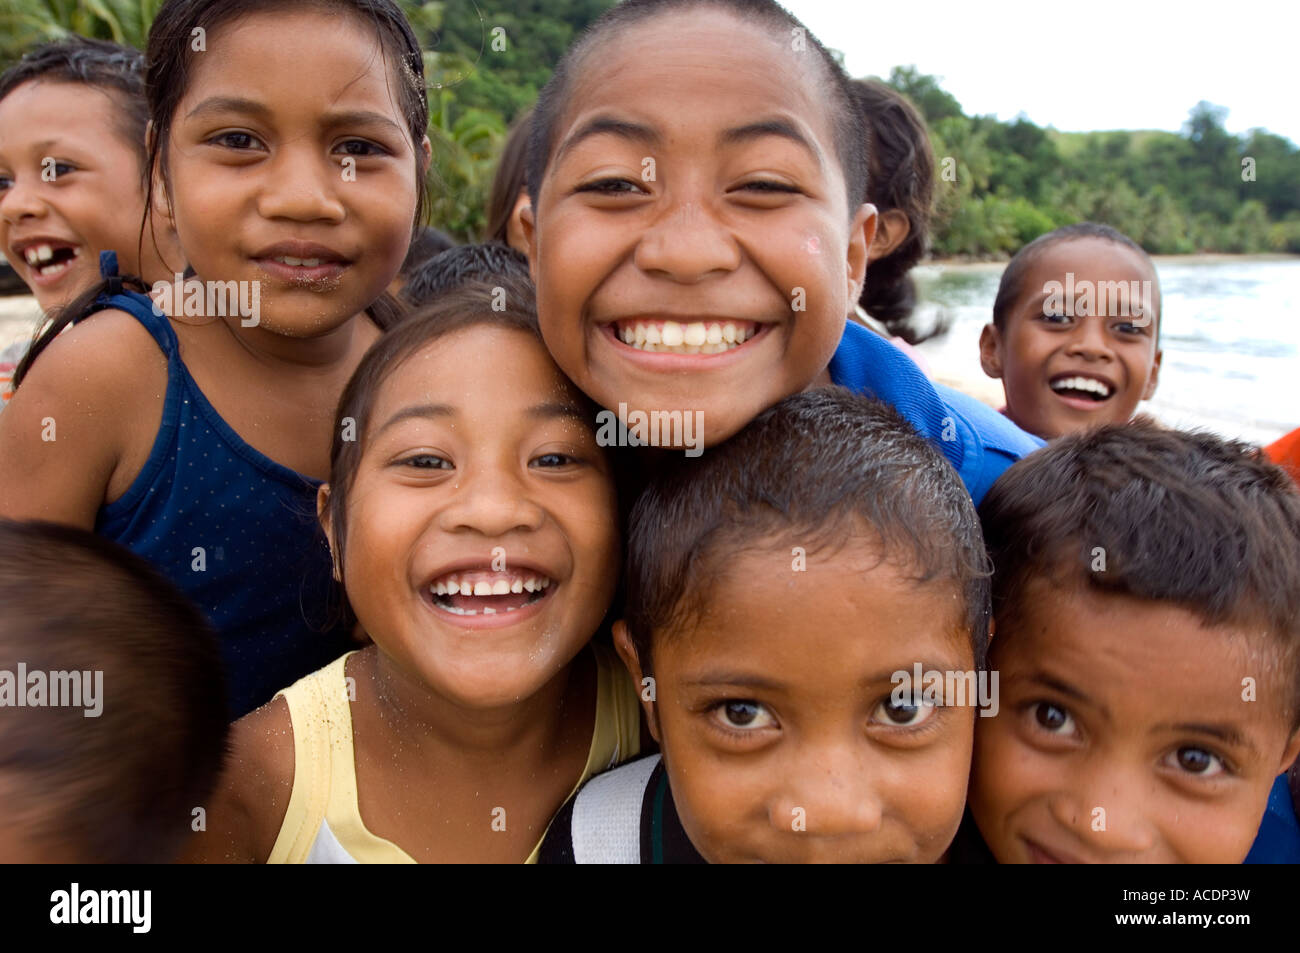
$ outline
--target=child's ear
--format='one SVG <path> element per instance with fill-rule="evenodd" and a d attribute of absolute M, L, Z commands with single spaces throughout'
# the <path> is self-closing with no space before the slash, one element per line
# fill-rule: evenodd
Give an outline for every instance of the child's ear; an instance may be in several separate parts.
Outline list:
<path fill-rule="evenodd" d="M 910 233 L 910 221 L 907 214 L 895 208 L 877 215 L 876 231 L 868 252 L 868 262 L 877 261 L 887 256 L 902 244 Z"/>
<path fill-rule="evenodd" d="M 330 551 L 334 579 L 341 582 L 341 570 L 337 558 L 329 505 L 330 497 L 330 487 L 327 482 L 320 486 L 317 496 L 317 511 L 318 519 L 325 534 Z"/>
<path fill-rule="evenodd" d="M 525 233 L 522 222 L 522 215 L 527 208 L 531 213 L 531 201 L 526 189 L 521 189 L 512 212 L 507 223 L 507 245 L 531 258 L 529 254 L 530 243 Z"/>
<path fill-rule="evenodd" d="M 1150 375 L 1142 396 L 1141 400 L 1148 400 L 1152 398 L 1157 388 L 1159 375 L 1162 359 L 1163 350 L 1157 349 L 1153 361 Z"/>
<path fill-rule="evenodd" d="M 432 148 L 430 138 L 426 135 L 422 140 L 419 147 L 420 157 L 420 163 L 421 179 L 427 174 L 432 161 Z"/>
<path fill-rule="evenodd" d="M 531 199 L 520 208 L 517 200 L 516 209 L 521 236 L 526 248 L 521 249 L 529 260 L 530 274 L 535 284 L 538 278 L 536 269 L 537 251 L 536 214 Z"/>
<path fill-rule="evenodd" d="M 152 203 L 152 219 L 174 230 L 175 225 L 172 214 L 171 203 L 167 191 L 166 181 L 162 171 L 162 160 L 160 155 L 150 171 Z M 151 119 L 146 127 L 146 139 L 148 154 L 152 154 L 157 129 Z"/>
<path fill-rule="evenodd" d="M 1300 729 L 1296 729 L 1292 734 L 1284 751 L 1280 764 L 1275 772 L 1274 776 L 1288 772 L 1300 757 Z"/>
<path fill-rule="evenodd" d="M 989 378 L 1000 379 L 1003 375 L 1001 348 L 1001 334 L 998 328 L 992 323 L 987 323 L 982 330 L 979 342 L 980 356 L 980 362 L 983 370 Z"/>
<path fill-rule="evenodd" d="M 875 206 L 868 202 L 859 207 L 851 222 L 847 252 L 847 273 L 850 308 L 858 303 L 865 280 L 867 266 L 869 258 L 868 254 L 876 235 L 878 217 Z"/>
<path fill-rule="evenodd" d="M 646 724 L 652 736 L 657 743 L 662 743 L 657 722 L 655 703 L 656 692 L 654 679 L 650 675 L 648 685 L 637 652 L 626 623 L 622 620 L 618 620 L 611 627 L 616 650 L 633 678 L 646 718 Z"/>

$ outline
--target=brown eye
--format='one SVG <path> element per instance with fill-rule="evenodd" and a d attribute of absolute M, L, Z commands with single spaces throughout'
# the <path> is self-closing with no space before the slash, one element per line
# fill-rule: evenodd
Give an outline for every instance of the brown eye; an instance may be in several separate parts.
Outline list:
<path fill-rule="evenodd" d="M 1073 719 L 1065 709 L 1050 703 L 1040 702 L 1035 707 L 1034 713 L 1035 719 L 1039 726 L 1052 733 L 1065 733 L 1065 729 L 1073 726 Z"/>
<path fill-rule="evenodd" d="M 928 721 L 935 714 L 936 706 L 917 699 L 906 700 L 901 703 L 892 698 L 878 704 L 872 720 L 879 724 L 884 724 L 896 727 L 916 727 Z"/>
<path fill-rule="evenodd" d="M 1199 777 L 1212 777 L 1224 772 L 1226 768 L 1222 758 L 1202 748 L 1190 746 L 1180 748 L 1173 753 L 1173 758 L 1178 767 L 1183 771 Z"/>
<path fill-rule="evenodd" d="M 743 730 L 752 731 L 775 726 L 775 719 L 766 706 L 753 700 L 741 699 L 722 702 L 712 709 L 714 719 L 723 727 L 733 730 Z"/>

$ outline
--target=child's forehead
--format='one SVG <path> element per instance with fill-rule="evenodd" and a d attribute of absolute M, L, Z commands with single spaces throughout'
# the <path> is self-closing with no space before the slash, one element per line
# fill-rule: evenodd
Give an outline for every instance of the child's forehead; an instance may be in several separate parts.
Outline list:
<path fill-rule="evenodd" d="M 0 148 L 17 139 L 54 143 L 64 139 L 102 139 L 105 131 L 120 137 L 118 123 L 124 110 L 120 96 L 125 95 L 96 85 L 35 78 L 19 85 L 0 101 Z M 39 122 L 30 122 L 31 116 L 39 116 Z"/>
<path fill-rule="evenodd" d="M 550 401 L 574 402 L 572 386 L 555 365 L 540 339 L 530 331 L 490 324 L 473 324 L 447 333 L 419 345 L 391 364 L 381 379 L 375 403 L 375 419 L 418 400 L 474 409 L 484 404 L 500 409 L 504 401 L 528 405 Z"/>
<path fill-rule="evenodd" d="M 395 117 L 401 117 L 397 66 L 375 30 L 358 16 L 341 16 L 309 7 L 301 11 L 278 9 L 257 12 L 217 27 L 206 38 L 206 50 L 190 54 L 187 90 L 177 118 L 185 115 L 198 101 L 219 97 L 237 99 L 250 90 L 266 93 L 268 103 L 289 102 L 300 108 L 313 106 L 321 112 L 350 111 L 365 103 L 371 109 L 382 105 Z M 302 22 L 302 18 L 312 18 L 317 22 Z"/>
<path fill-rule="evenodd" d="M 1189 704 L 1192 699 L 1207 701 L 1216 697 L 1235 706 L 1246 678 L 1280 688 L 1282 675 L 1281 653 L 1264 630 L 1231 622 L 1209 623 L 1197 613 L 1167 601 L 1148 600 L 1092 588 L 1083 583 L 1039 577 L 1022 588 L 1016 612 L 1003 615 L 1006 626 L 994 634 L 992 645 L 996 667 L 1019 676 L 1055 678 L 1098 705 L 1124 703 L 1152 709 Z"/>
<path fill-rule="evenodd" d="M 1031 272 L 1050 273 L 1057 276 L 1072 272 L 1078 279 L 1125 275 L 1140 279 L 1155 279 L 1154 267 L 1147 258 L 1138 251 L 1122 243 L 1099 237 L 1081 237 L 1058 242 L 1045 248 L 1032 265 Z"/>
<path fill-rule="evenodd" d="M 832 125 L 824 91 L 824 71 L 811 45 L 796 53 L 788 39 L 767 26 L 745 23 L 719 10 L 695 10 L 631 24 L 585 52 L 579 59 L 557 130 L 556 145 L 583 119 L 601 111 L 627 112 L 655 125 L 663 132 L 687 131 L 698 133 L 701 127 L 730 128 L 749 123 L 767 113 L 781 113 L 800 118 L 815 134 L 824 153 L 833 154 Z"/>
<path fill-rule="evenodd" d="M 854 536 L 841 545 L 814 540 L 806 533 L 777 532 L 765 537 L 718 545 L 726 554 L 710 553 L 698 566 L 710 579 L 706 586 L 697 583 L 681 596 L 694 602 L 682 628 L 667 635 L 670 642 L 680 641 L 687 654 L 703 660 L 726 655 L 740 660 L 791 654 L 812 664 L 842 670 L 849 656 L 858 657 L 864 671 L 888 655 L 968 666 L 973 652 L 965 622 L 964 596 L 950 580 L 919 581 L 914 567 L 894 559 L 877 537 Z"/>

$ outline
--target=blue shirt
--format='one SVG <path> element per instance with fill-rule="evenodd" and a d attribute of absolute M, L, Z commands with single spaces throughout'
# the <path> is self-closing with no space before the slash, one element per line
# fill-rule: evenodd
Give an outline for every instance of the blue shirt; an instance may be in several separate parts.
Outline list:
<path fill-rule="evenodd" d="M 155 313 L 148 297 L 117 289 L 97 300 L 97 308 L 118 308 L 132 315 L 147 329 L 167 358 L 168 378 L 162 421 L 149 458 L 126 493 L 98 511 L 95 531 L 125 546 L 150 561 L 200 607 L 218 631 L 227 676 L 229 715 L 237 717 L 268 701 L 275 692 L 329 663 L 353 645 L 341 618 L 331 618 L 332 562 L 315 516 L 318 483 L 275 462 L 244 442 L 207 401 L 181 360 L 178 340 L 168 318 Z M 104 264 L 115 275 L 115 260 Z"/>
<path fill-rule="evenodd" d="M 1244 862 L 1255 864 L 1300 864 L 1300 821 L 1297 817 L 1288 786 L 1286 774 L 1277 778 L 1270 794 L 1266 811 L 1255 841 Z"/>
<path fill-rule="evenodd" d="M 890 404 L 940 450 L 957 471 L 977 506 L 997 478 L 1015 461 L 1045 445 L 1042 440 L 1022 430 L 1004 416 L 975 399 L 946 386 L 933 383 L 907 355 L 891 343 L 863 326 L 850 322 L 828 368 L 833 382 Z"/>

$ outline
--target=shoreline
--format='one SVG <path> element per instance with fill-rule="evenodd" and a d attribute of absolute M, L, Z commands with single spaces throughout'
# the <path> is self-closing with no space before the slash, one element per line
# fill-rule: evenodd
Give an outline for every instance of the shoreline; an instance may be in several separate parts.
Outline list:
<path fill-rule="evenodd" d="M 1155 255 L 1149 256 L 1157 263 L 1164 262 L 1186 264 L 1201 264 L 1255 262 L 1291 262 L 1300 261 L 1300 255 L 1284 253 L 1237 254 L 1229 253 L 1207 253 L 1180 255 Z M 981 257 L 973 256 L 942 258 L 925 258 L 917 264 L 916 268 L 934 267 L 939 268 L 1002 268 L 1010 261 L 1011 255 L 998 257 Z"/>

